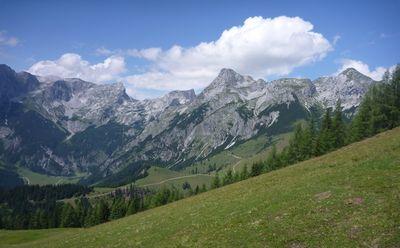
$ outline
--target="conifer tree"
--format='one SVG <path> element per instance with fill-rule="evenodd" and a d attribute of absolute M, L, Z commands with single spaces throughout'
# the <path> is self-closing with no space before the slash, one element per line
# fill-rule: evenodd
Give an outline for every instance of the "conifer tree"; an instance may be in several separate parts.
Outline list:
<path fill-rule="evenodd" d="M 107 203 L 106 203 L 102 198 L 98 204 L 97 204 L 95 212 L 95 221 L 94 219 L 95 224 L 99 224 L 102 223 L 107 222 L 109 218 L 110 210 Z"/>
<path fill-rule="evenodd" d="M 245 164 L 240 174 L 240 180 L 244 180 L 248 178 L 248 173 L 247 164 Z"/>
<path fill-rule="evenodd" d="M 357 113 L 353 119 L 351 124 L 350 141 L 353 142 L 358 141 L 366 137 L 369 137 L 371 134 L 370 122 L 371 118 L 372 100 L 370 94 L 367 93 L 364 97 L 364 98 L 359 107 Z"/>
<path fill-rule="evenodd" d="M 346 136 L 345 124 L 343 120 L 342 111 L 341 100 L 339 99 L 336 104 L 332 125 L 332 132 L 333 144 L 333 148 L 337 148 L 341 147 L 345 144 Z"/>
<path fill-rule="evenodd" d="M 63 205 L 63 209 L 62 209 L 60 225 L 62 227 L 76 227 L 77 225 L 77 219 L 76 214 L 73 207 L 68 203 L 67 203 Z"/>
<path fill-rule="evenodd" d="M 329 151 L 333 148 L 333 135 L 332 128 L 331 109 L 327 108 L 322 120 L 321 127 L 319 133 L 316 149 L 316 155 L 320 155 L 324 154 Z"/>
<path fill-rule="evenodd" d="M 223 179 L 223 185 L 231 184 L 233 182 L 233 178 L 232 169 L 229 169 Z"/>
<path fill-rule="evenodd" d="M 252 175 L 252 177 L 260 175 L 263 171 L 264 167 L 263 162 L 259 161 L 254 163 L 253 163 L 250 174 L 251 177 Z"/>
<path fill-rule="evenodd" d="M 266 164 L 267 169 L 266 170 L 268 171 L 276 169 L 280 167 L 280 161 L 279 157 L 277 153 L 276 145 L 274 143 L 273 145 L 270 152 L 269 152 L 267 157 Z"/>
<path fill-rule="evenodd" d="M 220 180 L 218 172 L 217 172 L 213 180 L 211 187 L 213 189 L 220 187 Z"/>

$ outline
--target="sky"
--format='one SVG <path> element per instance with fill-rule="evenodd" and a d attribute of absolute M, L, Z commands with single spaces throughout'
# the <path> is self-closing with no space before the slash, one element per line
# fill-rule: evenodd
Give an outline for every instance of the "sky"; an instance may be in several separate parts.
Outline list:
<path fill-rule="evenodd" d="M 77 77 L 100 84 L 122 82 L 131 96 L 138 99 L 158 97 L 170 91 L 194 89 L 198 92 L 212 82 L 222 68 L 231 68 L 242 74 L 269 80 L 285 77 L 297 77 L 314 79 L 320 76 L 334 75 L 350 66 L 379 81 L 385 71 L 400 62 L 400 20 L 398 16 L 400 9 L 400 0 L 384 1 L 233 1 L 218 0 L 210 1 L 153 1 L 90 1 L 0 0 L 0 64 L 7 64 L 17 71 L 25 71 L 42 76 Z"/>

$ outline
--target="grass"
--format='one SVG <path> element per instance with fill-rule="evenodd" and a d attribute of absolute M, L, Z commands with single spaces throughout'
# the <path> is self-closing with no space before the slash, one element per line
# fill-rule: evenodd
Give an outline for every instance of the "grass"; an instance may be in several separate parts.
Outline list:
<path fill-rule="evenodd" d="M 84 174 L 80 174 L 76 176 L 70 177 L 56 176 L 52 176 L 41 174 L 34 172 L 33 172 L 27 168 L 26 168 L 19 166 L 18 167 L 17 171 L 20 176 L 27 184 L 36 185 L 58 184 L 75 183 L 76 183 L 82 178 L 86 175 Z"/>
<path fill-rule="evenodd" d="M 191 185 L 193 189 L 197 186 L 201 187 L 204 183 L 208 189 L 210 187 L 213 177 L 210 175 L 193 175 L 186 173 L 182 171 L 176 171 L 161 167 L 151 166 L 148 171 L 148 176 L 144 178 L 140 179 L 135 182 L 135 185 L 142 187 L 146 187 L 150 189 L 158 189 L 164 187 L 175 187 L 181 189 L 183 183 L 187 182 Z M 93 194 L 106 193 L 115 190 L 115 188 L 107 188 L 95 187 Z M 129 186 L 129 184 L 119 187 L 124 188 Z"/>
<path fill-rule="evenodd" d="M 271 148 L 271 142 L 277 143 L 278 151 L 287 144 L 291 133 L 286 133 L 270 138 L 264 135 L 261 135 L 256 138 L 252 139 L 232 148 L 233 149 L 226 150 L 214 155 L 209 158 L 199 162 L 194 163 L 192 166 L 186 167 L 178 171 L 166 168 L 154 166 L 151 166 L 146 177 L 138 180 L 134 184 L 152 189 L 158 189 L 164 187 L 172 187 L 181 188 L 182 184 L 187 181 L 191 185 L 193 189 L 197 186 L 202 187 L 203 183 L 209 189 L 213 180 L 212 176 L 215 176 L 215 170 L 210 173 L 208 171 L 209 166 L 215 165 L 220 168 L 219 175 L 222 176 L 230 169 L 235 166 L 235 172 L 240 172 L 246 163 L 249 171 L 253 162 L 265 159 Z M 102 187 L 95 187 L 92 195 L 101 194 L 113 191 L 116 188 Z M 118 187 L 123 188 L 129 186 L 129 184 Z"/>
<path fill-rule="evenodd" d="M 20 232 L 0 231 L 1 246 L 6 247 L 396 247 L 400 245 L 400 129 L 397 128 L 361 142 L 350 145 L 332 153 L 237 183 L 131 216 L 87 229 L 62 230 L 58 232 L 53 230 L 25 231 Z M 33 234 L 43 236 L 31 241 L 24 236 Z"/>
<path fill-rule="evenodd" d="M 226 171 L 230 169 L 235 165 L 235 169 L 237 172 L 241 170 L 246 163 L 249 170 L 252 163 L 261 160 L 265 160 L 266 157 L 271 148 L 272 143 L 276 143 L 278 150 L 287 144 L 291 133 L 286 133 L 268 138 L 266 135 L 261 135 L 256 138 L 250 140 L 240 144 L 236 146 L 231 149 L 223 151 L 202 161 L 196 162 L 191 166 L 187 167 L 182 170 L 185 173 L 190 173 L 197 168 L 198 173 L 207 173 L 208 167 L 214 165 L 221 170 L 219 174 L 221 175 L 225 174 Z"/>

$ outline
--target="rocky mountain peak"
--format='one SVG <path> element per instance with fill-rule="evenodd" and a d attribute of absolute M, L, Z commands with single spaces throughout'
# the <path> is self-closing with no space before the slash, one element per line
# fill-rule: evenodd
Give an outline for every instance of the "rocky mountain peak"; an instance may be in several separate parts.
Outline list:
<path fill-rule="evenodd" d="M 355 69 L 353 68 L 348 68 L 346 69 L 337 76 L 343 76 L 347 78 L 349 80 L 365 81 L 373 81 L 372 79 L 366 76 Z"/>
<path fill-rule="evenodd" d="M 220 87 L 233 87 L 239 83 L 243 82 L 246 78 L 238 73 L 236 72 L 232 69 L 223 68 L 218 75 L 212 82 L 209 87 L 213 88 Z"/>

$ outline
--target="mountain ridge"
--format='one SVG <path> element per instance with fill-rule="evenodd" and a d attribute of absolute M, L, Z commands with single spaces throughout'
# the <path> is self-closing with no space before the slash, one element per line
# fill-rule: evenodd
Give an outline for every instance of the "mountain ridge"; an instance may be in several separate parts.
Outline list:
<path fill-rule="evenodd" d="M 2 65 L 4 72 L 0 69 L 0 91 L 9 93 L 1 95 L 2 110 L 0 117 L 0 125 L 1 159 L 7 164 L 19 163 L 33 170 L 53 175 L 71 175 L 78 172 L 84 172 L 89 174 L 88 182 L 93 183 L 115 174 L 126 174 L 126 169 L 137 177 L 150 164 L 157 164 L 179 168 L 206 158 L 211 154 L 252 138 L 261 132 L 273 135 L 289 131 L 294 121 L 307 118 L 311 112 L 328 107 L 333 107 L 338 99 L 342 100 L 346 115 L 351 118 L 368 88 L 377 82 L 350 68 L 336 76 L 322 77 L 315 80 L 290 78 L 280 79 L 268 82 L 261 79 L 255 80 L 249 76 L 244 76 L 231 69 L 224 68 L 212 82 L 197 96 L 193 90 L 175 91 L 154 99 L 136 100 L 127 95 L 123 84 L 107 84 L 99 85 L 78 79 L 39 78 L 28 73 L 15 73 L 10 67 Z M 25 142 L 31 138 L 23 129 L 32 129 L 44 134 L 49 130 L 57 137 L 55 142 L 48 141 L 30 145 Z M 83 153 L 77 148 L 84 145 Z M 37 128 L 36 123 L 45 123 Z M 15 87 L 9 86 L 15 81 Z M 23 158 L 16 160 L 16 155 Z"/>

